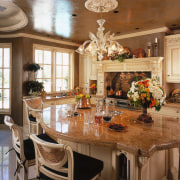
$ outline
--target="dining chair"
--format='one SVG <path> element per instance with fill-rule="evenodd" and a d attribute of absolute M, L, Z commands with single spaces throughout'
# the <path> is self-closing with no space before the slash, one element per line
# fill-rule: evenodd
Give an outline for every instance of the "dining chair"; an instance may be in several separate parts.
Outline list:
<path fill-rule="evenodd" d="M 40 97 L 35 97 L 31 98 L 23 99 L 24 103 L 25 103 L 26 111 L 26 116 L 25 118 L 27 119 L 29 128 L 28 130 L 29 134 L 33 133 L 34 134 L 41 134 L 43 130 L 42 129 L 39 123 L 36 118 L 34 113 L 37 112 L 41 112 L 43 107 L 43 105 L 42 98 Z"/>
<path fill-rule="evenodd" d="M 49 180 L 60 180 L 58 179 L 65 180 L 94 180 L 100 178 L 101 171 L 103 170 L 103 161 L 72 151 L 71 147 L 68 145 L 62 144 L 50 143 L 46 141 L 44 141 L 39 138 L 34 134 L 31 134 L 30 137 L 33 141 L 35 149 L 36 165 L 36 167 L 37 173 L 40 179 Z"/>

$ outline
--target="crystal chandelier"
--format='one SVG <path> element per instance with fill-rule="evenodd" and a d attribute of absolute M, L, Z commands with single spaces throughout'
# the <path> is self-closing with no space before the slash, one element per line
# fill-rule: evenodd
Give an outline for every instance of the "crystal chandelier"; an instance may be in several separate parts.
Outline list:
<path fill-rule="evenodd" d="M 123 52 L 123 48 L 118 42 L 113 40 L 114 38 L 114 32 L 111 36 L 109 30 L 105 35 L 103 31 L 106 29 L 103 26 L 105 22 L 105 19 L 98 19 L 97 22 L 99 26 L 96 35 L 96 37 L 93 33 L 89 32 L 89 38 L 91 39 L 86 41 L 75 51 L 81 54 L 88 53 L 94 56 L 95 55 L 97 54 L 98 56 L 98 60 L 103 60 L 104 54 L 107 53 L 109 57 L 110 56 L 114 54 L 122 54 Z M 89 10 L 95 12 L 101 13 L 104 12 L 108 12 L 116 8 L 118 4 L 119 3 L 115 0 L 87 0 L 85 3 L 85 7 Z"/>

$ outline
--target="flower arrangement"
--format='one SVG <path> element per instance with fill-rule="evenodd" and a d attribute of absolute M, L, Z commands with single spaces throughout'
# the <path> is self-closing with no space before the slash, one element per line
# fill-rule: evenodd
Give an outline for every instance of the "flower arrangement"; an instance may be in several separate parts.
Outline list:
<path fill-rule="evenodd" d="M 91 85 L 90 88 L 92 89 L 96 89 L 96 84 L 95 83 Z"/>
<path fill-rule="evenodd" d="M 76 103 L 79 99 L 87 98 L 85 99 L 90 99 L 91 97 L 88 93 L 87 95 L 79 94 L 81 95 L 76 95 L 75 98 Z"/>
<path fill-rule="evenodd" d="M 132 104 L 135 106 L 137 106 L 145 108 L 150 108 L 155 107 L 155 110 L 159 111 L 164 103 L 165 97 L 165 92 L 164 90 L 155 79 L 144 79 L 146 80 L 141 80 L 136 82 L 132 82 L 132 85 L 130 89 L 127 94 L 128 98 L 129 98 L 130 104 Z"/>

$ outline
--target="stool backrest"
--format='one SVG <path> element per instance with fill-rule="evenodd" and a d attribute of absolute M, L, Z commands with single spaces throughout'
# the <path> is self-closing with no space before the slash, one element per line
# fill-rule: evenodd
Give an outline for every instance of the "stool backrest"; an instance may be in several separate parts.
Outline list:
<path fill-rule="evenodd" d="M 9 126 L 12 131 L 12 141 L 13 147 L 16 153 L 18 161 L 20 162 L 24 162 L 25 160 L 24 150 L 23 139 L 22 129 L 17 125 L 15 124 L 14 123 L 13 119 L 9 116 L 5 116 L 4 119 L 4 123 L 8 126 Z"/>
<path fill-rule="evenodd" d="M 37 112 L 41 112 L 43 107 L 43 105 L 42 98 L 40 97 L 35 97 L 31 98 L 23 99 L 24 103 L 25 103 L 26 111 L 26 119 L 28 120 L 29 130 L 29 134 L 33 133 L 38 134 L 40 133 L 38 132 L 37 131 L 37 126 L 38 122 L 34 122 L 30 121 L 29 117 L 32 115 L 32 116 L 36 116 L 35 115 L 34 113 Z M 35 127 L 35 131 L 34 129 Z"/>
<path fill-rule="evenodd" d="M 71 147 L 63 144 L 58 144 L 47 142 L 39 138 L 35 135 L 34 134 L 32 135 L 31 133 L 30 137 L 33 141 L 35 149 L 35 153 L 37 170 L 38 174 L 40 173 L 40 172 L 53 179 L 60 179 L 73 180 L 73 164 L 74 166 L 73 153 Z M 68 163 L 68 167 L 64 165 Z M 59 173 L 57 173 L 53 172 L 56 171 Z M 55 171 L 51 171 L 52 170 L 53 170 Z"/>

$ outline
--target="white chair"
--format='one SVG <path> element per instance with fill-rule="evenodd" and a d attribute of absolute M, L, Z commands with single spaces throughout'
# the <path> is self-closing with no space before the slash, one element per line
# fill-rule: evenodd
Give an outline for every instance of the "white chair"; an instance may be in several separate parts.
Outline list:
<path fill-rule="evenodd" d="M 31 133 L 35 134 L 40 134 L 42 133 L 42 129 L 34 114 L 34 112 L 41 112 L 43 107 L 43 105 L 42 98 L 40 97 L 32 97 L 34 98 L 23 99 L 24 102 L 26 107 L 26 117 L 28 122 L 29 130 L 28 130 L 30 135 Z"/>
<path fill-rule="evenodd" d="M 23 179 L 26 180 L 28 179 L 28 168 L 31 166 L 35 165 L 35 152 L 33 143 L 31 139 L 29 139 L 23 140 L 23 136 L 21 128 L 18 125 L 14 124 L 14 122 L 12 118 L 8 116 L 5 116 L 4 119 L 4 123 L 8 126 L 9 126 L 12 131 L 12 139 L 13 149 L 15 150 L 16 154 L 16 170 L 15 175 L 17 180 L 19 178 L 20 170 L 21 169 L 23 168 L 24 172 L 24 176 Z"/>
<path fill-rule="evenodd" d="M 49 143 L 40 139 L 35 135 L 30 135 L 30 138 L 33 140 L 35 149 L 36 163 L 37 172 L 40 178 L 48 180 L 50 179 L 57 180 L 84 180 L 97 179 L 100 175 L 101 172 L 103 168 L 103 162 L 97 159 L 81 154 L 72 151 L 71 147 L 67 145 L 61 144 Z"/>

